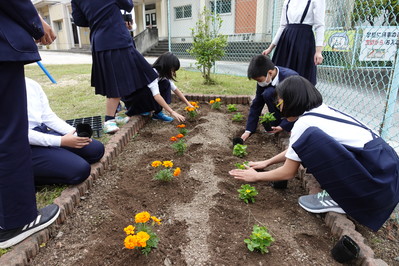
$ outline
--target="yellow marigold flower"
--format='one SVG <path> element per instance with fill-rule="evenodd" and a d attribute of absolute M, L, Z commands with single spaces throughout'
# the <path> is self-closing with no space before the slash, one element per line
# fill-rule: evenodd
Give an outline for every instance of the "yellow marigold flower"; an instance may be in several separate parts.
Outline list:
<path fill-rule="evenodd" d="M 125 247 L 128 249 L 135 249 L 133 248 L 138 247 L 138 243 L 137 239 L 138 240 L 136 235 L 129 235 L 125 238 L 124 243 Z"/>
<path fill-rule="evenodd" d="M 183 138 L 184 136 L 184 135 L 180 133 L 181 134 L 176 135 L 176 138 Z"/>
<path fill-rule="evenodd" d="M 142 247 L 146 247 L 146 242 L 150 239 L 150 235 L 147 232 L 141 231 L 137 233 L 137 238 L 138 246 Z"/>
<path fill-rule="evenodd" d="M 209 104 L 210 103 L 211 104 L 215 103 L 215 100 L 210 100 Z"/>
<path fill-rule="evenodd" d="M 131 235 L 129 234 L 133 235 L 134 233 L 135 227 L 131 225 L 130 225 L 126 227 L 125 226 L 124 230 L 127 235 Z"/>
<path fill-rule="evenodd" d="M 175 176 L 179 176 L 181 172 L 181 170 L 178 166 L 174 171 L 173 175 Z"/>
<path fill-rule="evenodd" d="M 150 218 L 150 214 L 147 212 L 142 212 L 137 214 L 136 214 L 135 218 L 135 222 L 138 223 L 146 223 Z"/>
<path fill-rule="evenodd" d="M 163 164 L 162 165 L 167 168 L 170 167 L 170 168 L 173 167 L 173 162 L 171 161 L 163 161 Z"/>
<path fill-rule="evenodd" d="M 162 163 L 161 161 L 153 161 L 151 164 L 152 167 L 158 167 L 163 164 Z"/>
<path fill-rule="evenodd" d="M 184 128 L 187 126 L 185 124 L 181 124 L 176 126 L 178 128 Z"/>
<path fill-rule="evenodd" d="M 151 215 L 151 219 L 156 223 L 159 225 L 161 224 L 161 219 L 156 218 L 158 217 L 152 216 Z"/>
<path fill-rule="evenodd" d="M 177 137 L 173 136 L 169 139 L 172 141 L 177 141 Z"/>
<path fill-rule="evenodd" d="M 216 102 L 220 102 L 222 100 L 220 98 L 216 98 L 215 100 Z"/>
<path fill-rule="evenodd" d="M 244 192 L 249 193 L 252 191 L 248 189 Z"/>

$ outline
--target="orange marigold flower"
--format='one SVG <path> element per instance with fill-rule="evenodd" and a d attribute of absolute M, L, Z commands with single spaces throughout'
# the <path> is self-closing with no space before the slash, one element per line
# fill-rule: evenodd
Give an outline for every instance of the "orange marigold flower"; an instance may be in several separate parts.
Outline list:
<path fill-rule="evenodd" d="M 220 98 L 216 98 L 215 100 L 216 102 L 220 102 L 222 100 Z"/>
<path fill-rule="evenodd" d="M 195 111 L 195 108 L 193 107 L 186 107 L 186 110 L 189 112 Z"/>
<path fill-rule="evenodd" d="M 163 161 L 163 166 L 167 168 L 170 167 L 170 168 L 173 167 L 173 162 L 171 161 Z"/>
<path fill-rule="evenodd" d="M 128 249 L 135 249 L 133 248 L 138 247 L 138 243 L 137 239 L 138 240 L 136 235 L 129 235 L 125 238 L 124 243 L 125 247 Z"/>
<path fill-rule="evenodd" d="M 172 141 L 177 141 L 177 137 L 173 136 L 169 139 Z"/>
<path fill-rule="evenodd" d="M 137 238 L 138 246 L 142 247 L 146 247 L 146 242 L 150 239 L 150 235 L 147 232 L 141 231 L 137 233 Z"/>
<path fill-rule="evenodd" d="M 183 138 L 184 136 L 184 135 L 180 133 L 181 134 L 176 135 L 176 138 Z"/>
<path fill-rule="evenodd" d="M 175 176 L 179 176 L 181 172 L 181 170 L 178 166 L 174 171 L 173 175 Z"/>
<path fill-rule="evenodd" d="M 147 223 L 145 222 L 149 221 L 151 215 L 147 212 L 143 212 L 136 214 L 135 218 L 135 222 L 138 223 Z"/>
<path fill-rule="evenodd" d="M 188 102 L 195 108 L 199 108 L 198 102 L 190 101 L 192 102 Z"/>
<path fill-rule="evenodd" d="M 152 216 L 151 215 L 151 219 L 156 223 L 159 225 L 161 224 L 161 219 L 156 218 L 158 217 Z"/>
<path fill-rule="evenodd" d="M 131 235 L 134 234 L 135 227 L 131 225 L 130 225 L 126 227 L 125 226 L 124 230 L 127 235 Z"/>
<path fill-rule="evenodd" d="M 153 161 L 151 164 L 152 167 L 157 167 L 163 164 L 162 163 L 161 161 Z"/>
<path fill-rule="evenodd" d="M 180 124 L 175 127 L 179 128 L 184 128 L 187 126 L 184 124 Z"/>
<path fill-rule="evenodd" d="M 215 100 L 210 100 L 209 104 L 210 103 L 211 104 L 215 103 Z"/>

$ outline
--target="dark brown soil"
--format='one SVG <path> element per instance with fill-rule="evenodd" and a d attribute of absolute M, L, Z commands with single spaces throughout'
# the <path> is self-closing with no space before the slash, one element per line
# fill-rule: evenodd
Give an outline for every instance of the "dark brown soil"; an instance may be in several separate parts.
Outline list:
<path fill-rule="evenodd" d="M 209 106 L 203 104 L 198 120 L 185 122 L 189 131 L 186 137 L 188 151 L 182 156 L 178 156 L 171 147 L 170 137 L 177 134 L 176 121 L 170 124 L 151 121 L 131 140 L 106 173 L 97 180 L 94 186 L 82 200 L 79 206 L 63 225 L 58 226 L 58 233 L 41 251 L 37 257 L 32 261 L 32 265 L 339 265 L 329 254 L 336 240 L 332 235 L 320 216 L 308 213 L 297 205 L 297 198 L 306 193 L 298 179 L 291 180 L 285 190 L 275 190 L 267 183 L 253 183 L 259 193 L 254 204 L 246 204 L 238 198 L 238 190 L 243 183 L 232 178 L 227 174 L 236 162 L 265 159 L 280 151 L 275 144 L 275 137 L 262 133 L 255 134 L 247 142 L 249 155 L 242 159 L 232 155 L 232 138 L 241 134 L 245 123 L 234 123 L 230 120 L 233 115 L 224 111 L 210 110 Z M 140 254 L 139 250 L 129 250 L 124 248 L 123 242 L 125 235 L 123 228 L 133 223 L 135 213 L 146 211 L 162 219 L 162 224 L 156 227 L 156 232 L 160 239 L 158 247 L 147 256 Z M 250 236 L 254 224 L 266 226 L 276 241 L 270 246 L 268 255 L 249 251 L 243 241 Z M 151 162 L 156 160 L 173 160 L 174 166 L 182 168 L 182 174 L 168 183 L 153 180 L 155 169 L 150 166 Z M 248 106 L 239 106 L 240 112 L 247 115 Z M 390 262 L 394 262 L 392 254 Z M 395 253 L 399 256 L 397 247 Z"/>

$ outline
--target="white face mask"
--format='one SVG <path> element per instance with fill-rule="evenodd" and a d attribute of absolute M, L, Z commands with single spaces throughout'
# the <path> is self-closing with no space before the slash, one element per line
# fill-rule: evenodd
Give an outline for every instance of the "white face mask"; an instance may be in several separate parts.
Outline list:
<path fill-rule="evenodd" d="M 271 82 L 267 82 L 266 80 L 262 82 L 258 82 L 258 84 L 260 87 L 264 87 L 268 86 Z"/>
<path fill-rule="evenodd" d="M 260 87 L 266 87 L 270 85 L 272 81 L 271 78 L 269 82 L 267 82 L 267 80 L 268 74 L 263 82 L 257 82 Z"/>

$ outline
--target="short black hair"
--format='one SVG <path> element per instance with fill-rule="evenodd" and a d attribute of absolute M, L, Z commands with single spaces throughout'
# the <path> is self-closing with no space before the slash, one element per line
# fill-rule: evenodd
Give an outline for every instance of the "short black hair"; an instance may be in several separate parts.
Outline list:
<path fill-rule="evenodd" d="M 280 83 L 276 87 L 276 91 L 278 98 L 283 99 L 283 106 L 281 111 L 281 115 L 285 117 L 294 117 L 302 115 L 306 111 L 308 111 L 321 105 L 323 101 L 321 93 L 317 90 L 313 84 L 306 79 L 298 75 L 294 75 L 287 78 Z"/>
<path fill-rule="evenodd" d="M 267 76 L 268 71 L 271 70 L 275 69 L 275 65 L 268 56 L 262 55 L 257 55 L 252 58 L 248 67 L 247 74 L 248 78 L 250 79 L 254 79 L 263 76 Z"/>
<path fill-rule="evenodd" d="M 159 78 L 163 78 L 175 80 L 176 82 L 175 78 L 176 76 L 174 72 L 180 69 L 180 62 L 179 60 L 173 53 L 169 52 L 165 52 L 157 58 L 157 60 L 153 63 L 152 67 L 155 68 L 158 72 Z"/>

